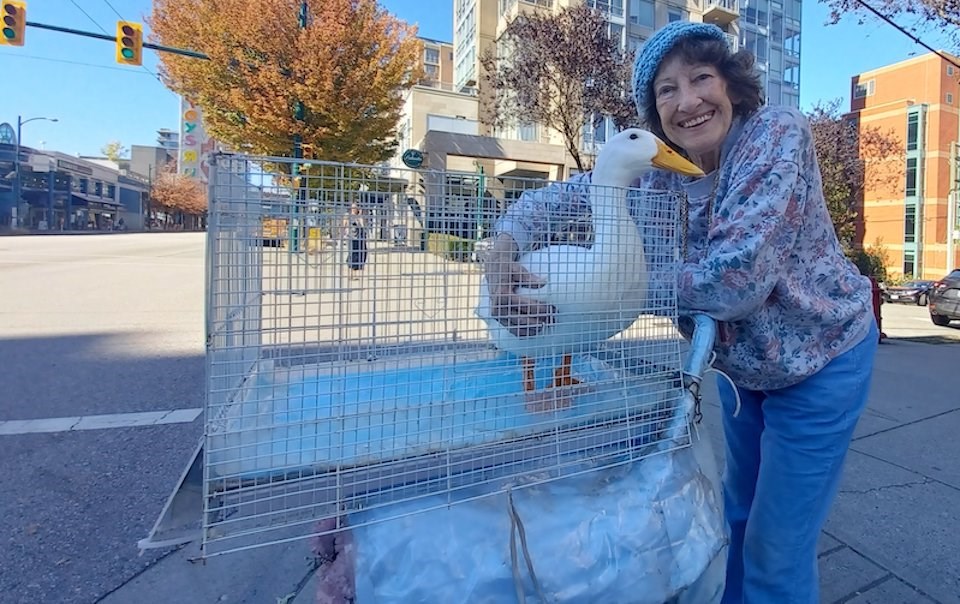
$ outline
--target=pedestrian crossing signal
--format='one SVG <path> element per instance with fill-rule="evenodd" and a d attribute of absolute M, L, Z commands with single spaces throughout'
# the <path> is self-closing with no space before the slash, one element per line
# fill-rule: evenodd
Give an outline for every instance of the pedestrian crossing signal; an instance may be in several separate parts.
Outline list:
<path fill-rule="evenodd" d="M 118 63 L 127 65 L 138 66 L 142 64 L 142 50 L 143 40 L 142 27 L 139 23 L 120 21 L 117 24 L 116 47 L 116 59 Z"/>
<path fill-rule="evenodd" d="M 26 6 L 25 2 L 14 0 L 3 0 L 0 4 L 0 19 L 2 19 L 2 30 L 0 30 L 0 44 L 12 46 L 24 46 L 26 19 Z"/>

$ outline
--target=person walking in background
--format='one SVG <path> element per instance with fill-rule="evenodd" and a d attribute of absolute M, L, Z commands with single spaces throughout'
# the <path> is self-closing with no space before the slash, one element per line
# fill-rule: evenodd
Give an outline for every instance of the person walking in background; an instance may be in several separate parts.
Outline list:
<path fill-rule="evenodd" d="M 348 267 L 352 274 L 351 278 L 355 279 L 359 278 L 359 274 L 366 264 L 368 254 L 367 235 L 359 207 L 353 206 L 348 217 L 348 238 L 349 242 L 348 259 Z"/>

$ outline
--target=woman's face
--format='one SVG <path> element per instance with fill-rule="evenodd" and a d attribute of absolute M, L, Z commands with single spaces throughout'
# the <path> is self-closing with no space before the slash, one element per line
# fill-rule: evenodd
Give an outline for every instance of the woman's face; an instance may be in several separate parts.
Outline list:
<path fill-rule="evenodd" d="M 709 172 L 717 167 L 721 146 L 733 122 L 733 106 L 727 91 L 726 82 L 714 66 L 708 65 L 692 65 L 687 63 L 678 55 L 666 57 L 654 80 L 653 89 L 656 107 L 665 135 L 674 143 L 686 151 L 690 156 L 704 171 Z"/>

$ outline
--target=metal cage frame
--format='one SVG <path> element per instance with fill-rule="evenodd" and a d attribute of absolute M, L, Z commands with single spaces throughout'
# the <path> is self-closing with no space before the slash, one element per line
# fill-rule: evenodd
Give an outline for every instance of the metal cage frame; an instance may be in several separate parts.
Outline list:
<path fill-rule="evenodd" d="M 457 404 L 425 403 L 409 394 L 406 406 L 389 409 L 386 392 L 407 392 L 418 377 L 442 375 L 433 384 L 487 383 L 501 378 L 515 359 L 496 350 L 475 317 L 468 316 L 477 296 L 479 243 L 506 203 L 530 190 L 577 196 L 567 185 L 536 179 L 497 179 L 466 172 L 419 170 L 220 153 L 211 160 L 206 273 L 206 393 L 203 438 L 154 529 L 140 547 L 157 547 L 201 538 L 204 557 L 348 529 L 351 512 L 381 510 L 376 521 L 394 518 L 390 506 L 444 493 L 447 505 L 689 447 L 690 424 L 713 335 L 712 321 L 698 318 L 700 344 L 684 365 L 674 282 L 680 251 L 680 193 L 631 190 L 622 193 L 644 212 L 641 221 L 651 285 L 639 318 L 614 338 L 574 351 L 581 371 L 596 379 L 591 407 L 578 416 L 559 409 L 522 419 L 503 395 L 457 399 Z M 346 231 L 338 233 L 330 216 L 366 204 L 372 213 L 371 269 L 359 284 L 343 273 L 342 263 L 351 253 Z M 590 218 L 571 219 L 552 240 L 590 249 L 592 235 Z M 400 385 L 382 386 L 380 398 L 363 380 L 372 375 L 393 375 Z M 394 434 L 362 442 L 361 435 L 386 427 Z M 365 320 L 349 309 L 369 304 Z M 318 412 L 324 402 L 340 414 Z M 437 413 L 436 427 L 422 417 Z M 499 414 L 494 422 L 486 417 L 492 407 Z M 360 401 L 348 411 L 350 396 Z"/>

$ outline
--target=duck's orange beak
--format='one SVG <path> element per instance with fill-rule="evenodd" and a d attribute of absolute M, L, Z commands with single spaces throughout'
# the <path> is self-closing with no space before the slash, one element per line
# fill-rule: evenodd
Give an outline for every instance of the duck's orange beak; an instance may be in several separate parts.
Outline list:
<path fill-rule="evenodd" d="M 705 175 L 701 169 L 685 158 L 661 140 L 657 140 L 658 151 L 651 162 L 655 167 L 675 172 L 687 176 L 701 177 Z"/>

